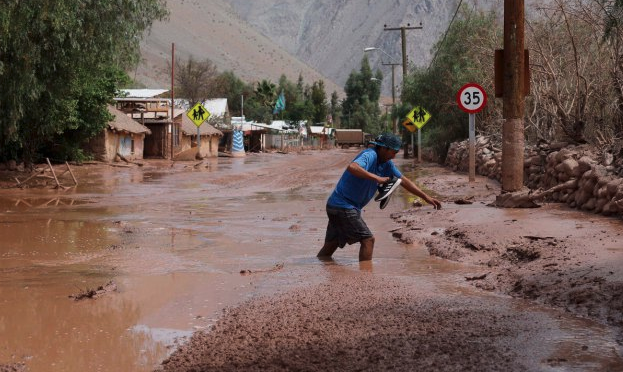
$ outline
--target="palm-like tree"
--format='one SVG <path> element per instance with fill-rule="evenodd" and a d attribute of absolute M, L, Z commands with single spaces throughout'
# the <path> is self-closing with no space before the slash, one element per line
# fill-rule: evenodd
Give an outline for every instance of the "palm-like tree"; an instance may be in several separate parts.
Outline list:
<path fill-rule="evenodd" d="M 262 106 L 267 107 L 272 107 L 277 97 L 277 89 L 275 84 L 265 79 L 260 82 L 258 82 L 255 91 L 256 99 Z"/>

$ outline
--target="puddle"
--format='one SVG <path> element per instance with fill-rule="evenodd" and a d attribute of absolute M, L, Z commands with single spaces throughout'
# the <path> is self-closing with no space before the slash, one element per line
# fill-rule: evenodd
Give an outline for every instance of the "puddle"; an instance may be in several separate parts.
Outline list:
<path fill-rule="evenodd" d="M 331 171 L 325 164 L 344 164 L 349 155 L 336 160 L 334 154 L 319 152 L 322 172 L 311 173 L 313 179 L 290 187 L 288 162 L 296 155 L 251 156 L 240 159 L 220 158 L 202 170 L 190 169 L 194 163 L 176 163 L 169 172 L 137 168 L 107 169 L 82 180 L 70 196 L 24 196 L 34 191 L 0 194 L 0 351 L 0 362 L 24 362 L 32 371 L 150 371 L 194 331 L 210 328 L 228 306 L 233 306 L 247 299 L 324 281 L 334 271 L 366 270 L 378 275 L 410 277 L 417 281 L 417 285 L 458 295 L 488 296 L 464 284 L 464 277 L 472 268 L 429 256 L 424 247 L 397 243 L 389 231 L 396 227 L 388 215 L 409 205 L 409 200 L 399 192 L 383 213 L 363 212 L 377 238 L 373 263 L 359 264 L 355 246 L 338 251 L 332 262 L 320 262 L 314 257 L 322 244 L 326 222 L 324 203 L 342 168 Z M 555 312 L 551 317 L 562 319 L 558 328 L 566 330 L 546 342 L 561 350 L 551 358 L 569 360 L 560 364 L 567 370 L 592 363 L 621 362 L 617 354 L 609 355 L 613 337 L 592 323 L 578 323 Z M 117 285 L 117 291 L 95 299 L 73 301 L 69 296 L 87 288 L 95 288 L 111 280 Z M 588 354 L 599 349 L 598 360 L 575 360 L 578 347 Z M 270 176 L 270 168 L 284 170 L 283 174 Z M 326 177 L 317 182 L 318 173 Z"/>

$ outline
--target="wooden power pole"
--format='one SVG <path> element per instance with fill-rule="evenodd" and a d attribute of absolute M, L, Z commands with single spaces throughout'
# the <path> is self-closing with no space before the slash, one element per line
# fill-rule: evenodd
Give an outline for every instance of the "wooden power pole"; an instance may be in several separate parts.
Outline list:
<path fill-rule="evenodd" d="M 525 88 L 524 29 L 524 0 L 504 0 L 504 39 L 503 62 L 503 124 L 502 165 L 502 192 L 512 192 L 520 190 L 523 186 L 524 156 L 524 100 Z"/>
<path fill-rule="evenodd" d="M 387 25 L 384 25 L 384 31 L 392 31 L 399 30 L 401 33 L 401 40 L 402 60 L 402 64 L 403 76 L 402 83 L 404 86 L 404 81 L 406 76 L 408 72 L 408 63 L 406 47 L 406 30 L 417 29 L 422 29 L 422 25 L 418 26 L 411 26 L 408 22 L 407 26 L 395 27 L 387 27 Z M 404 153 L 404 157 L 407 158 L 409 157 L 408 151 L 408 147 L 406 147 Z M 412 138 L 414 134 L 411 134 Z M 413 145 L 413 139 L 412 140 Z"/>

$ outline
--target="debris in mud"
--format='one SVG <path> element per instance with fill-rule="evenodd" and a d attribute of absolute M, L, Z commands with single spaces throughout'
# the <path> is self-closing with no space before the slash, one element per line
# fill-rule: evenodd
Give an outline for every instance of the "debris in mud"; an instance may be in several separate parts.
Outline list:
<path fill-rule="evenodd" d="M 245 275 L 251 274 L 258 273 L 275 272 L 280 270 L 283 269 L 284 265 L 283 263 L 278 263 L 280 264 L 276 264 L 273 268 L 267 269 L 262 269 L 254 270 L 244 269 L 240 271 L 240 274 Z"/>
<path fill-rule="evenodd" d="M 532 241 L 541 240 L 554 239 L 554 237 L 549 236 L 545 237 L 541 237 L 537 236 L 526 235 L 521 237 L 528 239 Z"/>
<path fill-rule="evenodd" d="M 461 198 L 454 201 L 455 204 L 460 205 L 466 205 L 473 204 L 473 196 L 470 197 L 465 198 Z"/>
<path fill-rule="evenodd" d="M 465 278 L 467 281 L 482 280 L 486 278 L 489 273 L 487 273 L 477 276 L 469 277 L 465 277 Z"/>
<path fill-rule="evenodd" d="M 300 231 L 301 228 L 300 225 L 294 224 L 289 227 L 290 232 L 291 231 Z"/>
<path fill-rule="evenodd" d="M 85 290 L 81 290 L 78 294 L 69 295 L 68 297 L 73 299 L 76 301 L 82 300 L 88 298 L 96 298 L 106 293 L 116 291 L 117 287 L 114 281 L 109 281 L 106 285 L 100 286 L 96 289 L 86 288 Z"/>
<path fill-rule="evenodd" d="M 21 363 L 7 364 L 0 364 L 0 372 L 24 372 L 28 369 L 26 369 L 26 365 L 24 363 L 20 362 Z"/>
<path fill-rule="evenodd" d="M 506 253 L 502 256 L 512 262 L 530 262 L 535 260 L 541 257 L 541 253 L 536 249 L 532 247 L 514 246 L 510 246 L 506 248 Z"/>

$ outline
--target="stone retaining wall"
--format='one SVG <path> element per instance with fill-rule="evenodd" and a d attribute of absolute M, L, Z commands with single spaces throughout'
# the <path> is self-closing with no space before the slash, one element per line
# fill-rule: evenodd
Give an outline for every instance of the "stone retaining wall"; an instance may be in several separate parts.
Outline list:
<path fill-rule="evenodd" d="M 571 146 L 564 143 L 542 144 L 536 147 L 526 148 L 524 156 L 524 184 L 531 190 L 546 190 L 565 183 L 564 189 L 554 192 L 547 198 L 551 201 L 566 203 L 571 207 L 600 214 L 623 216 L 623 150 L 620 148 L 607 151 L 599 151 L 587 145 Z M 494 179 L 501 180 L 501 166 L 502 158 L 500 146 L 493 143 L 490 138 L 481 136 L 476 138 L 476 173 Z M 449 149 L 445 165 L 457 171 L 468 171 L 469 161 L 468 141 L 454 142 Z"/>

